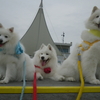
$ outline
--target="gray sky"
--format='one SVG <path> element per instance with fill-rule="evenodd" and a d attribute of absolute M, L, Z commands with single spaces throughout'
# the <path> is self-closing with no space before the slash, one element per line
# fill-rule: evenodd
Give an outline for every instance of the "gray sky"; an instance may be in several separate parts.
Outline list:
<path fill-rule="evenodd" d="M 72 49 L 76 43 L 82 42 L 80 37 L 81 33 L 85 28 L 84 23 L 86 19 L 90 16 L 93 6 L 98 6 L 96 7 L 100 8 L 100 0 L 43 0 L 44 12 L 48 28 L 52 37 L 55 43 L 56 42 L 62 42 L 62 37 L 61 35 L 64 31 L 65 35 L 64 41 L 67 43 L 72 42 L 73 44 L 74 45 L 70 48 Z M 0 0 L 0 23 L 1 23 L 7 28 L 14 27 L 16 32 L 20 35 L 20 39 L 23 36 L 31 24 L 38 10 L 41 0 Z M 56 36 L 57 34 L 57 38 Z"/>

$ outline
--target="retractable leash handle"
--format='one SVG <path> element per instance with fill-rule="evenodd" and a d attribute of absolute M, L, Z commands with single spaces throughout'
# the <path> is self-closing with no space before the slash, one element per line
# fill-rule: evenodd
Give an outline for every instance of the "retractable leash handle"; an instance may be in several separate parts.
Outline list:
<path fill-rule="evenodd" d="M 77 97 L 76 100 L 80 100 L 80 98 L 81 98 L 84 87 L 84 81 L 82 72 L 81 59 L 81 55 L 79 50 L 78 52 L 78 68 L 80 77 L 81 83 L 80 89 Z"/>

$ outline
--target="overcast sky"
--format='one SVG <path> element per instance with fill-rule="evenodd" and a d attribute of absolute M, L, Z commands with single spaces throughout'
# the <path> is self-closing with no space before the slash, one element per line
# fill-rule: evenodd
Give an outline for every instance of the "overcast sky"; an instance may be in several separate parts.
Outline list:
<path fill-rule="evenodd" d="M 96 6 L 99 8 L 100 8 L 100 0 L 43 0 L 44 12 L 48 28 L 50 32 L 51 37 L 53 38 L 54 42 L 62 42 L 62 35 L 64 31 L 65 35 L 64 41 L 67 43 L 73 42 L 73 46 L 70 48 L 72 49 L 76 43 L 82 42 L 80 37 L 81 33 L 85 28 L 84 24 L 86 19 L 90 16 L 91 12 L 93 7 Z M 31 24 L 38 10 L 41 0 L 0 0 L 0 23 L 1 23 L 7 28 L 14 27 L 16 32 L 20 35 L 20 39 L 23 36 Z"/>

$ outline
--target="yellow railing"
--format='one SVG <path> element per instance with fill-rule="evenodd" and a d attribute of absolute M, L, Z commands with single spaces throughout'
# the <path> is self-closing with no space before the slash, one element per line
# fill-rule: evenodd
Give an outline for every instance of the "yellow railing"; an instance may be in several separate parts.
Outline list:
<path fill-rule="evenodd" d="M 57 87 L 51 86 L 46 87 L 48 86 L 38 86 L 37 89 L 37 93 L 78 93 L 80 89 L 80 86 L 57 86 L 59 87 L 55 86 Z M 0 86 L 0 93 L 21 93 L 22 87 L 20 86 Z M 84 86 L 83 93 L 96 93 L 100 92 L 100 86 Z M 26 86 L 25 89 L 25 93 L 33 93 L 33 87 L 31 86 Z"/>
<path fill-rule="evenodd" d="M 80 99 L 82 95 L 82 93 L 96 93 L 100 92 L 100 86 L 84 86 L 84 81 L 82 73 L 81 60 L 80 54 L 78 54 L 78 66 L 80 77 L 81 82 L 81 86 L 37 86 L 37 93 L 78 93 L 78 95 L 76 99 L 76 100 L 80 100 Z M 15 93 L 21 93 L 22 89 L 22 86 L 0 86 L 0 93 L 6 93 L 4 94 L 8 93 L 12 93 L 10 94 Z M 33 93 L 33 87 L 31 86 L 26 86 L 25 88 L 25 92 L 23 93 Z"/>

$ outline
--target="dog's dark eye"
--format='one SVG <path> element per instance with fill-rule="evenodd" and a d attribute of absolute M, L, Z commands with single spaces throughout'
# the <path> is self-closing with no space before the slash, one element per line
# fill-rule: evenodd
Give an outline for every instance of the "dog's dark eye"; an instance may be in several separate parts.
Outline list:
<path fill-rule="evenodd" d="M 5 36 L 5 38 L 8 38 L 8 36 Z"/>
<path fill-rule="evenodd" d="M 47 52 L 46 55 L 49 55 Z"/>
<path fill-rule="evenodd" d="M 100 16 L 98 15 L 95 17 L 98 18 Z"/>
<path fill-rule="evenodd" d="M 1 37 L 1 33 L 0 35 Z"/>

